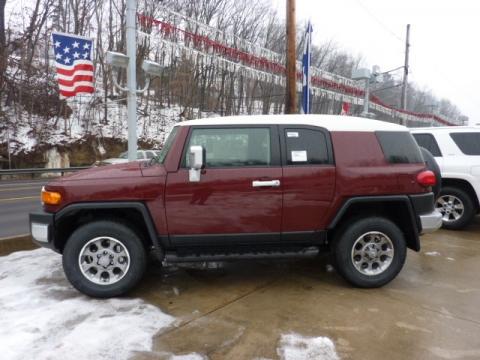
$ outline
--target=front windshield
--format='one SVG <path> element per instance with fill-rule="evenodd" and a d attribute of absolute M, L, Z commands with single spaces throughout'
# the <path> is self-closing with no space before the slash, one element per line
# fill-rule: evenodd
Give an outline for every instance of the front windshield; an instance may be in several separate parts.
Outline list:
<path fill-rule="evenodd" d="M 119 157 L 119 158 L 123 159 L 127 159 L 128 155 L 128 152 L 124 152 L 120 154 Z"/>
<path fill-rule="evenodd" d="M 164 144 L 163 148 L 160 151 L 157 157 L 155 158 L 158 163 L 163 164 L 168 153 L 174 141 L 178 128 L 179 127 L 174 127 L 168 137 Z"/>

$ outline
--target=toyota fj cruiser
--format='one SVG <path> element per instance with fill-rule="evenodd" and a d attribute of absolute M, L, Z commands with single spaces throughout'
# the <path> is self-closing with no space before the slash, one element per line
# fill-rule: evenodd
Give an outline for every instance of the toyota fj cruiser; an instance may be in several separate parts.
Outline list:
<path fill-rule="evenodd" d="M 368 288 L 382 286 L 396 277 L 405 262 L 407 248 L 419 251 L 419 234 L 439 229 L 442 215 L 434 209 L 434 196 L 430 189 L 436 182 L 435 174 L 427 169 L 418 146 L 407 128 L 390 123 L 360 118 L 322 115 L 288 115 L 284 116 L 227 117 L 183 122 L 174 127 L 159 156 L 148 163 L 135 162 L 89 169 L 50 182 L 42 191 L 43 212 L 30 214 L 31 233 L 35 243 L 62 253 L 65 275 L 76 289 L 92 297 L 108 297 L 121 295 L 138 283 L 146 269 L 147 253 L 151 252 L 164 262 L 224 261 L 241 259 L 314 257 L 322 251 L 331 251 L 337 271 L 353 285 Z"/>

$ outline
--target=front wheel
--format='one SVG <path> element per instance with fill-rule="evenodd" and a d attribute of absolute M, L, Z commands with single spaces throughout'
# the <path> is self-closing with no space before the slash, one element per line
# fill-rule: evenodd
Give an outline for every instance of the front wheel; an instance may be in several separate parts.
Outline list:
<path fill-rule="evenodd" d="M 77 290 L 89 296 L 101 298 L 107 298 L 122 295 L 134 287 L 141 279 L 145 271 L 147 259 L 145 248 L 137 234 L 128 227 L 113 221 L 97 221 L 82 226 L 72 233 L 65 246 L 63 254 L 63 268 L 68 279 Z"/>
<path fill-rule="evenodd" d="M 403 267 L 406 257 L 406 242 L 403 234 L 396 224 L 385 218 L 377 217 L 359 219 L 349 223 L 340 232 L 334 242 L 334 254 L 337 270 L 345 279 L 355 286 L 365 288 L 373 288 L 382 286 L 394 279 Z"/>

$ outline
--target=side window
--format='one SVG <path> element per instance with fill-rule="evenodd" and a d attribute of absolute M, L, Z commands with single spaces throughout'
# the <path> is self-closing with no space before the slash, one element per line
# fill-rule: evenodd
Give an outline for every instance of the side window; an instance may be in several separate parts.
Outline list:
<path fill-rule="evenodd" d="M 206 167 L 230 167 L 253 166 L 267 166 L 271 165 L 271 139 L 270 128 L 216 128 L 194 129 L 193 128 L 187 150 L 191 145 L 201 145 L 206 151 Z M 188 155 L 184 162 L 188 168 Z"/>
<path fill-rule="evenodd" d="M 387 162 L 394 164 L 400 164 L 423 163 L 424 160 L 419 147 L 417 143 L 410 132 L 396 131 L 377 131 L 376 134 L 379 141 Z"/>
<path fill-rule="evenodd" d="M 463 132 L 461 133 L 451 133 L 450 135 L 456 144 L 465 155 L 480 155 L 480 132 Z"/>
<path fill-rule="evenodd" d="M 419 146 L 420 146 L 426 149 L 435 157 L 441 157 L 442 155 L 437 142 L 432 134 L 413 134 L 414 137 Z"/>
<path fill-rule="evenodd" d="M 325 134 L 323 132 L 314 130 L 289 128 L 284 130 L 284 137 L 285 135 L 287 165 L 323 164 L 328 164 L 330 163 L 329 159 L 327 141 Z"/>
<path fill-rule="evenodd" d="M 145 159 L 145 156 L 143 152 L 139 151 L 137 153 L 137 159 Z"/>

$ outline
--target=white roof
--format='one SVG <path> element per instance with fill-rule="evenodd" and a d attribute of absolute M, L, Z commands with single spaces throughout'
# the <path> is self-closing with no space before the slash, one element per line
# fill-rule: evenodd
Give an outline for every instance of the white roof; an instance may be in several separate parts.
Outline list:
<path fill-rule="evenodd" d="M 412 134 L 413 133 L 438 132 L 444 132 L 448 133 L 453 132 L 479 132 L 480 130 L 480 126 L 450 126 L 446 127 L 431 127 L 415 128 L 411 129 Z"/>
<path fill-rule="evenodd" d="M 218 117 L 186 121 L 178 124 L 180 126 L 209 125 L 305 125 L 322 127 L 330 131 L 358 131 L 362 132 L 385 131 L 409 131 L 406 127 L 388 122 L 357 117 L 334 115 L 305 115 L 296 114 L 292 115 L 260 115 L 240 116 Z"/>

